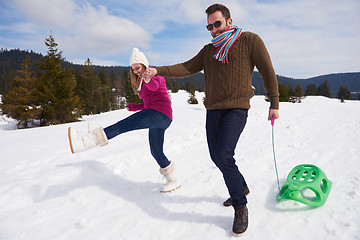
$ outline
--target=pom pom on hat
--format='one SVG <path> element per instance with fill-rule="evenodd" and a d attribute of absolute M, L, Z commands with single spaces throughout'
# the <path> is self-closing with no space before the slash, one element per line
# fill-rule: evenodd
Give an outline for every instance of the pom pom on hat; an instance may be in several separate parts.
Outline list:
<path fill-rule="evenodd" d="M 130 57 L 130 66 L 131 66 L 136 63 L 140 63 L 144 65 L 147 69 L 149 66 L 149 65 L 148 61 L 145 56 L 144 53 L 143 53 L 137 48 L 133 48 L 133 51 Z"/>

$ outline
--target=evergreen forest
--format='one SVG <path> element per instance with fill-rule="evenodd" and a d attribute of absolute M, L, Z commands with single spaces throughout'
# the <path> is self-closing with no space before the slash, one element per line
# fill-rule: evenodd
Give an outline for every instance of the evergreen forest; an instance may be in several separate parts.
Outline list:
<path fill-rule="evenodd" d="M 0 112 L 18 120 L 18 128 L 23 128 L 35 126 L 43 126 L 70 122 L 79 120 L 82 115 L 96 114 L 113 110 L 125 108 L 128 102 L 138 103 L 142 101 L 133 92 L 130 81 L 129 67 L 115 66 L 111 67 L 103 66 L 94 66 L 89 58 L 85 60 L 83 65 L 66 62 L 53 36 L 49 35 L 45 40 L 45 44 L 48 50 L 45 56 L 32 51 L 0 49 L 0 93 L 1 97 Z M 343 102 L 350 99 L 359 99 L 360 81 L 360 73 L 350 73 L 346 74 L 332 74 L 304 80 L 294 79 L 278 76 L 280 101 L 300 102 L 304 96 L 318 95 L 328 97 L 336 97 Z M 175 93 L 181 89 L 189 92 L 189 104 L 199 104 L 194 91 L 204 91 L 204 77 L 202 73 L 198 73 L 186 78 L 178 79 L 166 79 L 168 90 Z M 252 80 L 255 93 L 259 95 L 265 93 L 259 73 L 255 71 Z"/>

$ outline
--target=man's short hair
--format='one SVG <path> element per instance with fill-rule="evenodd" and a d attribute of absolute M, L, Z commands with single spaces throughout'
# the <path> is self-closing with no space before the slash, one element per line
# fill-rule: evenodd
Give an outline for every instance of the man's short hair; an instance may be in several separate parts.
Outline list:
<path fill-rule="evenodd" d="M 231 18 L 229 9 L 225 6 L 221 4 L 214 4 L 210 6 L 206 9 L 205 13 L 206 12 L 208 17 L 212 14 L 216 12 L 217 11 L 221 11 L 222 15 L 227 19 Z"/>

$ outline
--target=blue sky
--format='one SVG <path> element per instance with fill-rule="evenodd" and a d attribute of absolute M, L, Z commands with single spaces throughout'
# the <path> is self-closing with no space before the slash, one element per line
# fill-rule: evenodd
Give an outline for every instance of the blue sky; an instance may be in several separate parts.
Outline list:
<path fill-rule="evenodd" d="M 137 0 L 23 0 L 0 0 L 0 48 L 30 50 L 44 54 L 48 51 L 43 41 L 51 32 L 54 36 L 59 50 L 63 51 L 63 56 L 70 62 L 82 64 L 88 58 L 96 65 L 128 66 L 132 48 L 137 47 L 145 53 L 151 65 L 168 65 L 185 61 L 193 57 L 203 46 L 211 41 L 211 36 L 205 27 L 206 23 L 205 9 L 217 1 L 199 0 L 159 0 L 155 1 Z M 230 9 L 234 25 L 242 27 L 244 31 L 251 31 L 260 35 L 264 41 L 271 56 L 276 73 L 287 77 L 306 78 L 330 73 L 360 72 L 360 1 L 356 0 L 246 0 L 225 0 L 220 2 Z"/>

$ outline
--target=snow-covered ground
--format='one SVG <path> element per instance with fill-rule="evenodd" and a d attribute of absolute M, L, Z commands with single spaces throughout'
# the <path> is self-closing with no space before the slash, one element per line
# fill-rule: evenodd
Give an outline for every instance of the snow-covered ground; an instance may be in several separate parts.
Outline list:
<path fill-rule="evenodd" d="M 159 189 L 162 182 L 155 160 L 150 156 L 146 129 L 121 135 L 110 141 L 108 145 L 74 155 L 70 153 L 67 137 L 67 128 L 72 125 L 86 134 L 89 122 L 91 128 L 101 125 L 105 127 L 131 114 L 126 109 L 85 117 L 83 122 L 15 131 L 15 124 L 10 118 L 0 117 L 0 240 L 61 240 L 170 239 L 213 239 L 329 239 L 360 239 L 360 195 L 359 191 L 360 143 L 360 101 L 348 101 L 344 104 L 338 100 L 321 97 L 308 97 L 300 104 L 280 103 L 280 118 L 275 123 L 275 146 L 280 185 L 284 184 L 288 174 L 295 165 L 306 163 L 318 165 L 333 183 L 328 199 L 324 206 L 315 209 L 292 200 L 280 202 L 275 201 L 278 191 L 271 142 L 271 126 L 267 119 L 268 105 L 263 96 L 254 96 L 247 124 L 236 149 L 237 163 L 248 183 L 251 192 L 248 197 L 249 227 L 244 235 L 237 237 L 232 234 L 233 209 L 223 207 L 222 203 L 228 196 L 221 174 L 209 157 L 205 134 L 205 110 L 203 104 L 187 105 L 188 94 L 182 91 L 172 95 L 174 120 L 165 137 L 165 154 L 176 163 L 182 179 L 182 188 L 170 194 L 160 194 Z M 201 102 L 203 95 L 197 92 L 197 99 Z"/>

